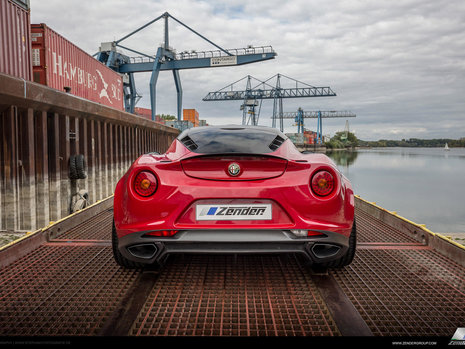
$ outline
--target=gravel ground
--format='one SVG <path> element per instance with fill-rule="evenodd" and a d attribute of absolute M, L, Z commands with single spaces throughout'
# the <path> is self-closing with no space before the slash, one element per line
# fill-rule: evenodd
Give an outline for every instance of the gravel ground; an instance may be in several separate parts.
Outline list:
<path fill-rule="evenodd" d="M 465 246 L 465 233 L 458 233 L 447 232 L 443 233 L 438 233 L 444 236 L 449 237 L 456 242 L 460 244 Z"/>
<path fill-rule="evenodd" d="M 25 235 L 24 233 L 12 233 L 0 232 L 0 247 L 1 247 Z"/>

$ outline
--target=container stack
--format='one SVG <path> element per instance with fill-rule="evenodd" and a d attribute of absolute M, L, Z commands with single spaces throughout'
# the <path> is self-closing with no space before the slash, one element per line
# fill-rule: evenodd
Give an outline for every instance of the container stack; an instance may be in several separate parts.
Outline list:
<path fill-rule="evenodd" d="M 173 127 L 178 129 L 181 131 L 194 127 L 194 125 L 191 121 L 185 120 L 168 120 L 164 122 L 166 126 Z"/>
<path fill-rule="evenodd" d="M 316 143 L 317 135 L 317 133 L 313 131 L 307 130 L 305 130 L 304 133 L 305 140 L 305 144 L 310 144 L 312 145 Z"/>
<path fill-rule="evenodd" d="M 315 140 L 317 136 L 316 132 L 315 132 L 307 130 L 303 132 L 305 133 L 286 133 L 286 135 L 294 144 L 299 145 L 312 145 L 316 143 Z"/>
<path fill-rule="evenodd" d="M 299 144 L 304 144 L 304 135 L 301 133 L 286 133 L 286 136 L 295 144 L 301 145 Z"/>

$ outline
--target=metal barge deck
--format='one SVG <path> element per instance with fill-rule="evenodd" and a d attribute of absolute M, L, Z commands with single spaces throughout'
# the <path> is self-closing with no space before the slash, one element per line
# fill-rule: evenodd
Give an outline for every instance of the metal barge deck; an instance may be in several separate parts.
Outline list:
<path fill-rule="evenodd" d="M 274 256 L 188 255 L 170 257 L 162 271 L 130 271 L 117 266 L 113 259 L 111 244 L 112 201 L 110 197 L 2 248 L 0 254 L 0 337 L 23 336 L 233 336 L 241 337 L 275 336 L 376 336 L 440 337 L 449 340 L 457 329 L 465 325 L 465 251 L 464 247 L 362 199 L 356 198 L 356 215 L 358 227 L 358 245 L 355 261 L 345 269 L 312 271 L 304 267 L 291 255 Z"/>

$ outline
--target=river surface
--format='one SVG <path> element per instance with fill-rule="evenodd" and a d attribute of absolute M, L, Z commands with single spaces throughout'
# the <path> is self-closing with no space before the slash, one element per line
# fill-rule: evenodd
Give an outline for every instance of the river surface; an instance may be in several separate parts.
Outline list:
<path fill-rule="evenodd" d="M 373 148 L 354 152 L 336 151 L 328 154 L 352 183 L 355 194 L 366 200 L 375 202 L 380 206 L 391 211 L 396 211 L 400 215 L 419 224 L 426 224 L 427 228 L 438 233 L 465 233 L 465 148 L 453 148 L 447 151 L 441 148 Z"/>

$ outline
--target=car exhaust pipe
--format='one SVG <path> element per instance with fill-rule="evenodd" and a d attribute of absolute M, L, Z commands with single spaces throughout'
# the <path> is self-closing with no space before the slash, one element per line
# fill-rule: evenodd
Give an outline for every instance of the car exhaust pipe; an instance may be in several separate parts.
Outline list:
<path fill-rule="evenodd" d="M 150 259 L 154 257 L 158 250 L 158 249 L 154 244 L 148 243 L 150 244 L 140 244 L 134 245 L 127 247 L 128 252 L 135 257 L 143 259 Z"/>
<path fill-rule="evenodd" d="M 327 258 L 335 256 L 341 249 L 341 247 L 337 245 L 326 243 L 316 243 L 311 247 L 311 251 L 315 257 L 320 258 Z"/>

